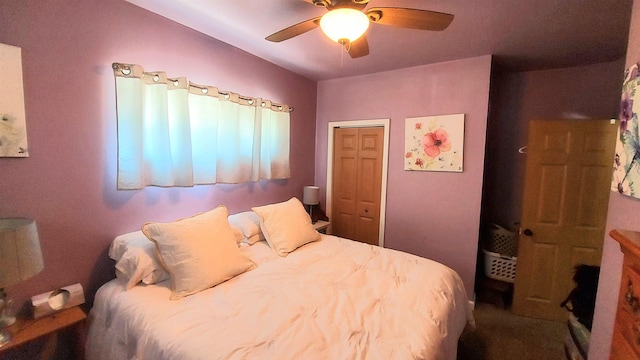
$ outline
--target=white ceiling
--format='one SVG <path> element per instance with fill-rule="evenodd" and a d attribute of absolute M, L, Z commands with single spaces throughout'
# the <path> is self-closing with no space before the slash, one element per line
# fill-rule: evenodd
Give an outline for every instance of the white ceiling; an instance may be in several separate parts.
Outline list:
<path fill-rule="evenodd" d="M 364 74 L 483 55 L 493 54 L 498 63 L 512 70 L 522 71 L 565 67 L 612 61 L 622 58 L 626 52 L 632 0 L 371 0 L 368 7 L 392 6 L 430 10 L 453 14 L 455 18 L 449 28 L 441 32 L 436 32 L 397 28 L 376 24 L 370 26 L 367 35 L 371 54 L 354 60 L 337 45 L 324 36 L 319 28 L 280 43 L 266 42 L 265 37 L 288 26 L 323 14 L 326 10 L 301 0 L 127 0 L 127 1 L 199 31 L 311 79 L 322 80 Z"/>

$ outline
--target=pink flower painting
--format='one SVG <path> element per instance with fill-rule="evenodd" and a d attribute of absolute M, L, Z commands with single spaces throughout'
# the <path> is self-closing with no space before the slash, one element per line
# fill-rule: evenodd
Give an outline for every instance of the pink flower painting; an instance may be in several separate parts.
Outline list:
<path fill-rule="evenodd" d="M 433 171 L 462 172 L 464 136 L 464 114 L 455 114 L 453 115 L 446 115 L 409 118 L 405 120 L 405 156 L 404 170 Z"/>
<path fill-rule="evenodd" d="M 428 156 L 434 158 L 442 152 L 446 152 L 451 150 L 451 144 L 449 140 L 447 131 L 443 128 L 439 128 L 434 131 L 426 133 L 421 139 L 421 143 L 424 153 Z"/>

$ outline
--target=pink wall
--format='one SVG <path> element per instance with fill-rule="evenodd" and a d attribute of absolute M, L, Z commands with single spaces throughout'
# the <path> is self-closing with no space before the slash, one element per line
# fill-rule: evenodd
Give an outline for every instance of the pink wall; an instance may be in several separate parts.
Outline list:
<path fill-rule="evenodd" d="M 518 153 L 518 149 L 527 144 L 529 121 L 533 119 L 563 119 L 568 118 L 591 119 L 607 119 L 617 117 L 620 87 L 625 59 L 619 61 L 571 68 L 513 73 L 506 71 L 494 71 L 492 77 L 495 83 L 492 91 L 491 108 L 487 133 L 487 147 L 485 177 L 485 192 L 483 196 L 483 219 L 489 222 L 495 222 L 505 226 L 510 226 L 520 221 L 521 207 L 521 197 L 524 178 L 526 155 Z"/>
<path fill-rule="evenodd" d="M 302 187 L 313 182 L 315 141 L 316 83 L 209 37 L 120 0 L 2 0 L 0 4 L 0 42 L 22 47 L 26 112 L 30 157 L 25 159 L 0 158 L 0 217 L 27 217 L 36 219 L 39 227 L 46 269 L 34 278 L 7 288 L 18 304 L 32 295 L 78 282 L 82 283 L 90 300 L 98 286 L 113 276 L 113 264 L 105 254 L 111 240 L 117 234 L 138 229 L 146 221 L 168 221 L 225 204 L 231 212 L 247 210 L 250 206 L 285 200 L 292 196 L 301 196 Z M 266 98 L 294 106 L 291 129 L 291 178 L 287 181 L 265 181 L 235 185 L 219 185 L 168 189 L 154 188 L 138 191 L 116 191 L 116 124 L 114 83 L 111 62 L 139 63 L 147 70 L 165 70 L 169 76 L 186 76 L 192 81 L 247 95 Z"/>
<path fill-rule="evenodd" d="M 623 257 L 618 244 L 607 235 L 613 229 L 620 228 L 629 230 L 640 231 L 640 200 L 614 193 L 610 193 L 609 208 L 600 277 L 596 303 L 589 356 L 589 360 L 604 360 L 609 358 L 610 347 L 619 291 Z M 640 1 L 634 0 L 631 21 L 625 68 L 629 68 L 633 64 L 640 61 Z M 621 83 L 618 91 L 621 92 Z"/>
<path fill-rule="evenodd" d="M 485 135 L 488 109 L 491 55 L 474 58 L 341 79 L 322 81 L 318 84 L 318 99 L 316 151 L 316 182 L 323 190 L 326 186 L 327 146 L 327 125 L 333 121 L 390 118 L 390 137 L 385 242 L 385 247 L 401 250 L 442 262 L 457 271 L 464 281 L 470 298 L 473 293 L 479 225 L 484 158 Z M 404 140 L 404 118 L 455 113 L 465 113 L 464 173 L 412 172 L 403 170 Z"/>

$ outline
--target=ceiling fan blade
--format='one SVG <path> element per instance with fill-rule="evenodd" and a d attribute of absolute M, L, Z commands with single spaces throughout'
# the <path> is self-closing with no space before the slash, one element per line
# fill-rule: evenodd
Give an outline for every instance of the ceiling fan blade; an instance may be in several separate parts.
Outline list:
<path fill-rule="evenodd" d="M 425 10 L 391 7 L 386 7 L 382 8 L 371 8 L 366 13 L 372 23 L 422 30 L 441 31 L 447 28 L 452 21 L 454 16 L 450 14 L 443 13 Z"/>
<path fill-rule="evenodd" d="M 288 27 L 273 34 L 266 37 L 265 39 L 269 41 L 276 42 L 280 42 L 289 39 L 307 32 L 314 29 L 319 26 L 320 17 L 316 17 L 299 23 Z"/>
<path fill-rule="evenodd" d="M 351 58 L 356 58 L 368 55 L 369 53 L 369 47 L 366 35 L 364 35 L 349 45 L 348 52 Z"/>

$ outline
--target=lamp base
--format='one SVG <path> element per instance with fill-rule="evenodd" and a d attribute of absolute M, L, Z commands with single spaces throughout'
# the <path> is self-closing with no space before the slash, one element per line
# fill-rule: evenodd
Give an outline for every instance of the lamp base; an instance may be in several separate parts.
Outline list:
<path fill-rule="evenodd" d="M 311 218 L 312 222 L 313 225 L 314 223 L 315 225 L 316 221 L 313 216 L 313 206 L 315 205 L 309 205 L 309 214 Z"/>
<path fill-rule="evenodd" d="M 0 348 L 11 342 L 12 338 L 12 336 L 10 332 L 8 330 L 4 329 L 0 329 Z"/>
<path fill-rule="evenodd" d="M 8 315 L 2 314 L 2 316 L 0 318 L 0 328 L 8 327 L 16 322 L 16 317 L 12 315 Z M 4 313 L 5 312 L 11 312 L 9 311 L 11 310 L 7 311 L 9 309 L 5 309 Z"/>
<path fill-rule="evenodd" d="M 15 323 L 16 319 L 12 305 L 13 305 L 13 300 L 9 299 L 4 289 L 0 289 L 0 329 L 11 325 Z"/>

